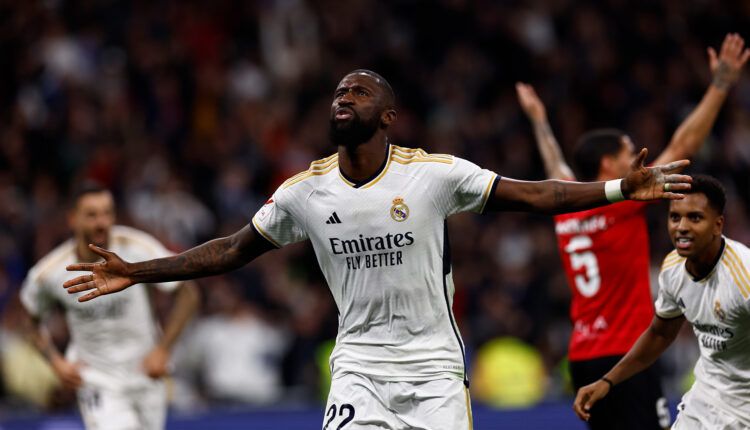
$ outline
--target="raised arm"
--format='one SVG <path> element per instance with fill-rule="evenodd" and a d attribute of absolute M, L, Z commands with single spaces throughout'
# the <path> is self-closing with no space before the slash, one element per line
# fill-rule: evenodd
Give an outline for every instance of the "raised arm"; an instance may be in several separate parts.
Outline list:
<path fill-rule="evenodd" d="M 133 263 L 126 262 L 114 253 L 92 245 L 88 245 L 94 252 L 103 257 L 104 261 L 97 263 L 80 263 L 69 265 L 67 271 L 90 271 L 90 274 L 79 276 L 64 283 L 64 287 L 71 293 L 94 290 L 78 299 L 81 303 L 102 295 L 114 293 L 139 283 L 154 283 L 198 278 L 228 272 L 244 265 L 266 252 L 275 248 L 268 241 L 257 233 L 249 223 L 244 228 L 230 236 L 212 240 L 174 256 Z"/>
<path fill-rule="evenodd" d="M 607 373 L 599 380 L 580 389 L 577 394 L 573 407 L 576 413 L 581 419 L 586 420 L 590 419 L 590 411 L 594 404 L 608 393 L 613 386 L 629 378 L 645 369 L 656 361 L 659 356 L 672 344 L 685 320 L 683 316 L 677 318 L 665 320 L 655 316 L 650 326 L 639 338 L 627 354 Z"/>
<path fill-rule="evenodd" d="M 522 211 L 551 214 L 579 211 L 607 204 L 625 199 L 640 200 L 669 199 L 682 199 L 684 195 L 673 192 L 689 189 L 690 176 L 673 174 L 690 163 L 686 160 L 676 161 L 663 166 L 645 167 L 643 163 L 648 152 L 644 147 L 635 159 L 627 176 L 621 180 L 584 183 L 555 180 L 539 181 L 520 181 L 507 178 L 502 178 L 487 203 L 486 208 L 491 211 Z"/>
<path fill-rule="evenodd" d="M 566 162 L 558 143 L 553 133 L 547 117 L 546 108 L 532 86 L 524 83 L 518 82 L 516 86 L 517 95 L 521 106 L 532 125 L 536 141 L 544 166 L 547 177 L 551 179 L 576 180 L 572 170 Z"/>
<path fill-rule="evenodd" d="M 719 55 L 712 47 L 708 48 L 709 63 L 713 78 L 701 101 L 676 130 L 669 144 L 657 158 L 654 164 L 664 164 L 679 159 L 693 157 L 699 150 L 708 135 L 727 96 L 729 90 L 737 81 L 745 64 L 750 56 L 750 50 L 746 49 L 744 39 L 736 33 L 731 33 L 724 38 Z"/>

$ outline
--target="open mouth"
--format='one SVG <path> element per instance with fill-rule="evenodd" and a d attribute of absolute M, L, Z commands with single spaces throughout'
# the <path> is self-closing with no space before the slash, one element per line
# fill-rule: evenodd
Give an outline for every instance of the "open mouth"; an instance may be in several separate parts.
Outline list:
<path fill-rule="evenodd" d="M 336 109 L 334 116 L 336 120 L 347 120 L 352 118 L 354 114 L 354 113 L 351 109 L 341 107 L 343 108 L 340 108 Z"/>
<path fill-rule="evenodd" d="M 679 249 L 688 249 L 692 245 L 693 241 L 692 239 L 685 237 L 677 237 L 675 241 L 675 246 Z"/>

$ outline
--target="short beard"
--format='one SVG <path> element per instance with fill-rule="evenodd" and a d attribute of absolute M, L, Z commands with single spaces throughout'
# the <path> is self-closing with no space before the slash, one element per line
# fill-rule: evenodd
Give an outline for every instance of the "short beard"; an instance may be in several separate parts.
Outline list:
<path fill-rule="evenodd" d="M 355 147 L 370 140 L 374 136 L 380 125 L 379 118 L 376 117 L 369 121 L 364 121 L 355 115 L 350 122 L 341 124 L 337 123 L 333 117 L 330 121 L 329 136 L 331 141 L 334 145 L 339 146 Z"/>

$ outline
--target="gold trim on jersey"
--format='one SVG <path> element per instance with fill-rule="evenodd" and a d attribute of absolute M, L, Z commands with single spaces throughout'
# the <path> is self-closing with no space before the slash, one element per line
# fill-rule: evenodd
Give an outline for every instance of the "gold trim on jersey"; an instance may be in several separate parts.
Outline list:
<path fill-rule="evenodd" d="M 727 243 L 726 248 L 727 251 L 722 259 L 722 261 L 729 270 L 735 282 L 743 297 L 746 299 L 750 296 L 750 274 L 735 251 Z"/>
<path fill-rule="evenodd" d="M 487 202 L 488 202 L 490 195 L 491 188 L 495 181 L 498 175 L 493 173 L 493 174 L 483 194 L 482 201 L 482 205 L 480 209 L 479 213 L 483 213 Z"/>
<path fill-rule="evenodd" d="M 340 169 L 339 172 L 339 177 L 348 185 L 355 188 L 356 184 L 352 182 L 345 178 Z"/>
<path fill-rule="evenodd" d="M 358 188 L 368 188 L 372 186 L 382 179 L 388 170 L 391 163 L 394 149 L 394 145 L 389 145 L 388 152 L 389 150 L 388 159 L 386 164 L 380 173 L 374 179 L 363 185 Z"/>
<path fill-rule="evenodd" d="M 687 259 L 679 255 L 676 250 L 672 250 L 664 259 L 660 271 L 662 272 L 681 263 Z"/>
<path fill-rule="evenodd" d="M 293 176 L 286 180 L 281 186 L 282 189 L 287 188 L 299 182 L 314 176 L 318 176 L 325 175 L 338 166 L 338 154 L 334 154 L 330 156 L 320 160 L 313 161 L 308 169 Z"/>
<path fill-rule="evenodd" d="M 256 221 L 254 217 L 252 220 L 253 224 L 258 232 L 267 240 L 272 244 L 278 248 L 282 248 L 281 247 L 276 241 L 272 239 L 270 235 L 261 228 L 257 221 Z"/>
<path fill-rule="evenodd" d="M 406 148 L 393 145 L 392 161 L 404 165 L 416 162 L 433 162 L 449 164 L 453 164 L 453 157 L 445 154 L 430 154 L 420 148 Z"/>

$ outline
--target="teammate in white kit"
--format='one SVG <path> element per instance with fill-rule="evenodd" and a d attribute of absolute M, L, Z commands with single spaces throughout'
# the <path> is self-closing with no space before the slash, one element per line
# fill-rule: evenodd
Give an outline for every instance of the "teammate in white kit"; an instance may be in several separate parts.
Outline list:
<path fill-rule="evenodd" d="M 750 428 L 750 310 L 750 250 L 744 245 L 723 236 L 725 193 L 720 183 L 712 177 L 699 175 L 693 178 L 692 189 L 684 200 L 670 202 L 668 230 L 676 249 L 665 258 L 659 277 L 659 291 L 655 307 L 656 318 L 622 360 L 600 380 L 579 390 L 574 406 L 576 412 L 583 420 L 590 417 L 589 411 L 593 404 L 607 394 L 612 386 L 630 377 L 655 361 L 674 340 L 685 320 L 691 323 L 700 346 L 700 357 L 695 367 L 695 383 L 684 396 L 678 408 L 678 417 L 672 428 L 682 430 L 737 430 Z"/>
<path fill-rule="evenodd" d="M 130 289 L 121 295 L 111 296 L 101 303 L 80 303 L 60 289 L 60 285 L 69 275 L 65 267 L 79 260 L 96 261 L 101 258 L 86 246 L 90 243 L 106 246 L 131 259 L 157 258 L 172 255 L 162 244 L 148 234 L 132 228 L 114 225 L 115 213 L 112 195 L 109 191 L 93 184 L 88 184 L 75 193 L 69 221 L 75 236 L 61 244 L 38 262 L 29 272 L 21 291 L 21 301 L 33 324 L 30 335 L 35 344 L 47 359 L 65 387 L 77 390 L 78 402 L 87 430 L 158 430 L 164 428 L 167 406 L 166 389 L 161 378 L 166 374 L 170 349 L 198 305 L 198 291 L 192 283 L 186 283 L 179 288 L 164 334 L 160 335 L 154 320 L 147 289 L 143 287 Z M 54 305 L 60 305 L 65 313 L 71 338 L 64 359 L 50 340 L 42 322 Z M 174 291 L 180 283 L 162 283 L 154 285 L 162 291 Z"/>
<path fill-rule="evenodd" d="M 453 285 L 445 220 L 448 216 L 462 211 L 519 210 L 552 213 L 588 208 L 627 198 L 642 199 L 682 197 L 663 188 L 667 182 L 673 192 L 689 188 L 689 177 L 670 173 L 688 164 L 686 160 L 654 168 L 643 168 L 644 150 L 625 180 L 595 183 L 576 183 L 556 181 L 526 182 L 504 178 L 451 155 L 431 155 L 419 149 L 402 148 L 389 144 L 385 133 L 396 118 L 393 89 L 379 74 L 366 70 L 356 70 L 345 76 L 335 91 L 330 118 L 330 138 L 338 148 L 337 154 L 312 163 L 309 169 L 287 180 L 256 214 L 251 223 L 232 236 L 216 239 L 174 257 L 130 264 L 111 252 L 92 246 L 107 262 L 99 264 L 75 264 L 68 268 L 93 272 L 64 283 L 70 293 L 94 290 L 78 299 L 84 301 L 127 288 L 134 283 L 186 279 L 225 272 L 240 267 L 270 249 L 310 239 L 339 311 L 339 328 L 336 346 L 331 357 L 332 383 L 323 423 L 323 429 L 466 429 L 472 427 L 462 342 L 452 312 Z"/>

